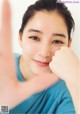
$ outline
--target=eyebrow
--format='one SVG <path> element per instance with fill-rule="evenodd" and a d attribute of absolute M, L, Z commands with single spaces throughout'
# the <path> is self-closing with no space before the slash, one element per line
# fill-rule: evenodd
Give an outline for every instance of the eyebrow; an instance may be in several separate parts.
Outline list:
<path fill-rule="evenodd" d="M 60 36 L 64 38 L 66 38 L 66 36 L 62 33 L 54 33 L 51 35 L 56 36 Z M 28 32 L 36 32 L 42 34 L 43 34 L 43 32 L 39 30 L 33 29 L 29 29 Z"/>
<path fill-rule="evenodd" d="M 37 32 L 42 34 L 44 33 L 40 31 L 35 29 L 29 29 L 28 32 Z"/>
<path fill-rule="evenodd" d="M 52 34 L 55 36 L 60 36 L 64 38 L 66 38 L 66 36 L 65 35 L 61 33 L 62 34 L 56 33 Z"/>

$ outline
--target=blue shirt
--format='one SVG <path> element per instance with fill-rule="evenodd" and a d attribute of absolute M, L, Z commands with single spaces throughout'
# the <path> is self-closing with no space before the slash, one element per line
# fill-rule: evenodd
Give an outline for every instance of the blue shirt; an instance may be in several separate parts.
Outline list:
<path fill-rule="evenodd" d="M 69 92 L 67 87 L 64 81 L 62 80 L 60 80 L 48 88 L 41 92 L 35 94 L 30 97 L 17 106 L 11 110 L 10 109 L 10 114 L 75 114 L 75 112 L 73 104 L 72 99 Z M 16 62 L 17 76 L 19 81 L 24 81 L 24 80 L 20 71 L 19 65 L 19 61 L 20 55 L 16 54 Z"/>

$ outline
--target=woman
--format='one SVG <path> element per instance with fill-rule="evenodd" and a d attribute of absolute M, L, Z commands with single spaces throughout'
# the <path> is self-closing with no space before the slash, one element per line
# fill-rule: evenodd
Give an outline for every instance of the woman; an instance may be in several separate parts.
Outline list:
<path fill-rule="evenodd" d="M 24 15 L 21 28 L 19 32 L 19 42 L 22 49 L 23 55 L 16 55 L 17 76 L 19 81 L 22 81 L 18 83 L 15 74 L 15 67 L 12 54 L 11 51 L 10 42 L 8 43 L 9 45 L 5 44 L 8 48 L 7 47 L 8 51 L 2 46 L 3 51 L 1 54 L 2 60 L 6 60 L 5 56 L 8 58 L 6 59 L 10 58 L 9 69 L 9 71 L 5 64 L 3 64 L 3 68 L 5 68 L 5 72 L 2 70 L 0 73 L 3 77 L 1 77 L 1 81 L 3 79 L 3 81 L 1 86 L 0 87 L 5 84 L 6 84 L 8 89 L 13 91 L 6 95 L 8 96 L 5 102 L 1 101 L 3 105 L 8 103 L 11 101 L 13 105 L 9 107 L 11 108 L 26 98 L 26 96 L 30 98 L 27 99 L 23 102 L 10 111 L 12 113 L 41 113 L 56 113 L 56 114 L 60 113 L 62 114 L 67 113 L 74 114 L 75 112 L 71 97 L 69 92 L 64 81 L 57 78 L 56 74 L 55 76 L 55 71 L 52 72 L 49 66 L 49 64 L 51 61 L 53 56 L 55 56 L 57 50 L 58 50 L 63 46 L 70 47 L 71 43 L 71 39 L 70 35 L 71 31 L 74 26 L 74 22 L 72 17 L 70 13 L 63 4 L 55 0 L 40 0 L 28 8 Z M 4 38 L 7 33 L 7 39 L 11 37 L 8 30 L 12 31 L 11 30 L 9 26 L 10 26 L 10 21 L 8 18 L 8 23 L 3 23 L 3 25 L 2 29 L 4 34 L 2 34 Z M 7 81 L 6 82 L 4 77 L 6 73 L 9 78 L 9 80 L 7 77 Z M 3 98 L 3 93 L 5 93 L 5 86 L 2 92 L 2 100 Z M 13 96 L 13 100 L 10 99 L 10 101 L 9 101 L 9 97 Z M 9 29 L 5 29 L 8 31 L 5 31 L 4 27 L 5 25 L 5 28 L 9 27 Z M 15 91 L 17 95 L 14 98 L 14 95 Z M 3 10 L 4 11 L 3 13 L 5 14 L 5 6 Z M 4 14 L 3 17 L 4 21 L 5 20 L 5 16 Z M 5 0 L 4 6 L 7 4 Z M 22 83 L 22 82 L 26 80 L 28 80 L 26 82 Z M 7 85 L 8 81 L 9 81 L 9 86 Z M 9 55 L 7 55 L 7 52 L 9 52 Z M 8 5 L 7 9 L 10 7 Z M 3 61 L 0 61 L 1 62 L 3 63 Z M 20 97 L 18 96 L 23 95 Z M 11 77 L 11 82 L 10 80 Z"/>

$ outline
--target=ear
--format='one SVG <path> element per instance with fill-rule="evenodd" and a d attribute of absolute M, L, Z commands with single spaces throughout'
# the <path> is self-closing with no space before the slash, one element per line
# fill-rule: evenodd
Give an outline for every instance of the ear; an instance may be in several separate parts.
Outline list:
<path fill-rule="evenodd" d="M 70 48 L 71 47 L 72 39 L 71 37 L 68 42 L 68 47 Z"/>
<path fill-rule="evenodd" d="M 19 40 L 20 47 L 22 48 L 22 34 L 23 33 L 19 32 L 18 40 Z"/>

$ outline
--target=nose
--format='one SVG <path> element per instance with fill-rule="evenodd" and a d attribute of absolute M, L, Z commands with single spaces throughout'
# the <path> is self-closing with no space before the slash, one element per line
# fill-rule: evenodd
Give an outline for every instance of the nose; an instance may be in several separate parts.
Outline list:
<path fill-rule="evenodd" d="M 51 50 L 49 45 L 42 45 L 40 48 L 39 52 L 39 56 L 43 58 L 49 58 L 51 55 Z"/>

